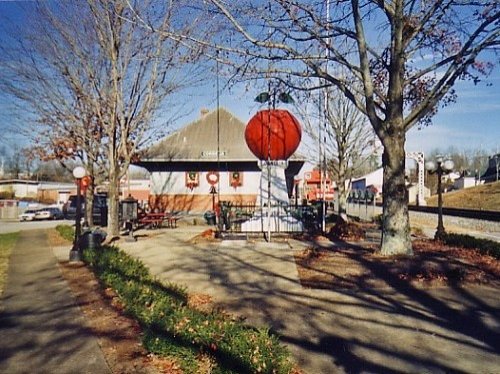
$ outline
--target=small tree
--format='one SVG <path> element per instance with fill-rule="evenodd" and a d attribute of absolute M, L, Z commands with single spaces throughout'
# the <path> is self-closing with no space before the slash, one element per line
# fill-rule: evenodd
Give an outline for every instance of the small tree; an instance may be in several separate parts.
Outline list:
<path fill-rule="evenodd" d="M 315 116 L 310 111 L 300 110 L 306 126 L 306 131 L 311 138 L 324 144 L 327 161 L 327 166 L 337 184 L 338 194 L 337 200 L 338 204 L 338 215 L 347 221 L 347 210 L 346 205 L 350 182 L 355 175 L 369 160 L 377 150 L 376 137 L 365 116 L 344 96 L 337 89 L 329 89 L 324 96 L 309 95 L 315 99 L 308 101 L 313 103 L 313 107 L 321 108 L 321 116 Z M 323 127 L 322 121 L 324 124 L 322 135 L 323 139 L 318 139 L 320 132 L 318 126 Z M 321 124 L 312 123 L 312 119 L 318 120 Z M 324 101 L 325 97 L 329 100 L 325 107 Z"/>

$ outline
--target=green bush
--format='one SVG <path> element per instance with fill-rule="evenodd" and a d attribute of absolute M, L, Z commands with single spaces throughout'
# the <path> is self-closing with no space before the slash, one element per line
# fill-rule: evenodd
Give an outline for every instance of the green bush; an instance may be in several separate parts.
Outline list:
<path fill-rule="evenodd" d="M 71 226 L 67 225 L 57 225 L 56 227 L 56 231 L 58 232 L 60 236 L 69 241 L 73 241 L 75 233 L 75 229 Z"/>
<path fill-rule="evenodd" d="M 114 247 L 105 246 L 100 249 L 84 251 L 84 259 L 94 270 L 104 284 L 114 289 L 124 306 L 125 311 L 142 325 L 144 332 L 143 345 L 152 352 L 176 357 L 185 373 L 198 373 L 197 360 L 201 353 L 210 356 L 217 365 L 212 372 L 225 373 L 290 373 L 293 366 L 290 354 L 274 335 L 270 334 L 268 330 L 249 327 L 221 312 L 214 311 L 209 313 L 203 312 L 188 306 L 186 290 L 174 284 L 164 284 L 154 279 L 143 263 Z"/>
<path fill-rule="evenodd" d="M 500 243 L 491 240 L 478 238 L 467 235 L 456 234 L 452 233 L 446 233 L 443 238 L 443 242 L 447 244 L 467 248 L 473 248 L 477 249 L 483 253 L 494 257 L 500 260 Z"/>
<path fill-rule="evenodd" d="M 15 197 L 15 193 L 12 191 L 1 191 L 0 194 L 0 199 L 14 199 Z"/>

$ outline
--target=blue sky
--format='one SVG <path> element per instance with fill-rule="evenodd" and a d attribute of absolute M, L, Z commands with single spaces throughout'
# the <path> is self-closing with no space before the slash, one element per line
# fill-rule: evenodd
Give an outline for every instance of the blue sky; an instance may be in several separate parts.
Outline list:
<path fill-rule="evenodd" d="M 462 151 L 482 149 L 489 153 L 500 149 L 500 70 L 498 65 L 490 77 L 476 85 L 468 81 L 460 81 L 456 84 L 457 102 L 440 109 L 438 113 L 433 119 L 433 125 L 421 129 L 413 128 L 407 135 L 406 151 L 422 151 L 427 154 L 437 149 L 444 152 L 453 147 Z M 253 102 L 254 97 L 260 92 L 257 88 L 255 92 L 236 87 L 227 92 L 222 92 L 220 96 L 220 104 L 246 123 L 259 108 L 259 104 Z M 204 90 L 205 95 L 196 100 L 197 107 L 193 107 L 193 112 L 181 122 L 186 123 L 195 119 L 199 114 L 199 109 L 203 107 L 214 109 L 216 105 L 215 98 L 215 87 Z M 490 87 L 487 83 L 491 83 Z"/>
<path fill-rule="evenodd" d="M 433 118 L 433 125 L 422 129 L 412 129 L 407 135 L 406 151 L 423 151 L 427 153 L 437 149 L 444 151 L 452 147 L 462 151 L 481 149 L 490 153 L 500 148 L 500 70 L 498 65 L 490 76 L 476 86 L 471 82 L 459 81 L 455 87 L 458 97 L 457 102 L 439 110 L 438 114 Z M 260 91 L 256 87 L 255 92 L 238 86 L 229 90 L 225 88 L 220 96 L 220 104 L 245 122 L 259 109 L 259 105 L 252 100 Z M 197 93 L 195 97 L 186 96 L 191 112 L 180 120 L 175 126 L 181 126 L 197 118 L 200 108 L 216 109 L 215 92 L 215 76 L 214 81 L 209 83 L 205 87 L 196 89 Z M 5 106 L 0 97 L 0 130 L 3 134 L 1 143 L 7 144 L 19 141 L 20 137 L 18 133 L 4 133 L 7 126 L 19 127 L 23 126 L 22 119 L 5 115 Z M 22 22 L 22 17 L 18 12 L 18 3 L 29 4 L 29 2 L 0 1 L 0 13 L 6 14 L 17 22 Z"/>
<path fill-rule="evenodd" d="M 433 119 L 433 125 L 421 130 L 411 129 L 407 136 L 407 151 L 413 151 L 422 150 L 427 153 L 434 149 L 445 150 L 450 147 L 455 147 L 462 150 L 475 149 L 482 149 L 488 152 L 496 150 L 500 151 L 500 74 L 498 65 L 491 76 L 477 85 L 467 81 L 459 81 L 455 87 L 458 97 L 457 102 L 445 108 L 441 108 L 439 112 Z M 485 84 L 492 83 L 491 87 Z"/>

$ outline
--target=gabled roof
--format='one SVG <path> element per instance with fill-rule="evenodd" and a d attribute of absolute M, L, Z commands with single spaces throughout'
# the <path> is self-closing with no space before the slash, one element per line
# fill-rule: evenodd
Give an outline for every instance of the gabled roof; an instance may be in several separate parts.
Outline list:
<path fill-rule="evenodd" d="M 247 147 L 244 136 L 245 128 L 246 125 L 222 107 L 219 111 L 219 118 L 217 118 L 217 110 L 202 114 L 201 118 L 198 119 L 170 135 L 148 149 L 141 158 L 141 161 L 212 161 L 217 160 L 217 149 L 219 148 L 220 161 L 254 161 L 256 158 Z M 217 135 L 219 132 L 219 147 L 217 145 Z"/>
<path fill-rule="evenodd" d="M 0 180 L 0 185 L 38 185 L 39 183 L 38 181 L 19 179 L 3 179 L 5 180 Z"/>
<path fill-rule="evenodd" d="M 217 149 L 219 149 L 219 161 L 250 161 L 255 162 L 258 158 L 249 150 L 244 137 L 246 125 L 224 108 L 219 108 L 219 118 L 217 118 L 217 109 L 210 112 L 202 112 L 202 116 L 198 119 L 163 139 L 146 150 L 140 158 L 139 164 L 151 162 L 212 162 L 217 161 Z M 297 155 L 293 155 L 290 160 L 294 161 L 299 160 L 303 162 L 303 158 Z M 219 135 L 219 147 L 217 144 Z"/>

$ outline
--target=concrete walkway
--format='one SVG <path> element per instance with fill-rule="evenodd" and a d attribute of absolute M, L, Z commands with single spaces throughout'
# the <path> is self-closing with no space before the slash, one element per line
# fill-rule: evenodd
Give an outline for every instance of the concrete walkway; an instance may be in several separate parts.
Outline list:
<path fill-rule="evenodd" d="M 487 287 L 420 289 L 406 286 L 396 279 L 389 279 L 386 289 L 355 292 L 303 289 L 299 283 L 292 251 L 303 249 L 305 244 L 295 241 L 276 243 L 237 241 L 191 244 L 188 240 L 204 229 L 197 227 L 181 227 L 147 239 L 140 237 L 136 243 L 119 243 L 121 248 L 144 261 L 154 274 L 164 280 L 186 285 L 191 292 L 199 292 L 212 295 L 218 305 L 233 313 L 243 316 L 252 324 L 270 326 L 290 348 L 300 366 L 308 373 L 420 373 L 427 372 L 438 373 L 457 372 L 480 373 L 498 373 L 500 366 L 500 290 Z"/>
<path fill-rule="evenodd" d="M 56 259 L 47 243 L 45 234 L 42 230 L 22 231 L 11 255 L 7 283 L 0 304 L 0 373 L 96 373 L 103 374 L 111 372 L 97 343 L 97 338 L 87 330 L 81 311 L 77 306 L 69 289 L 59 272 Z"/>

